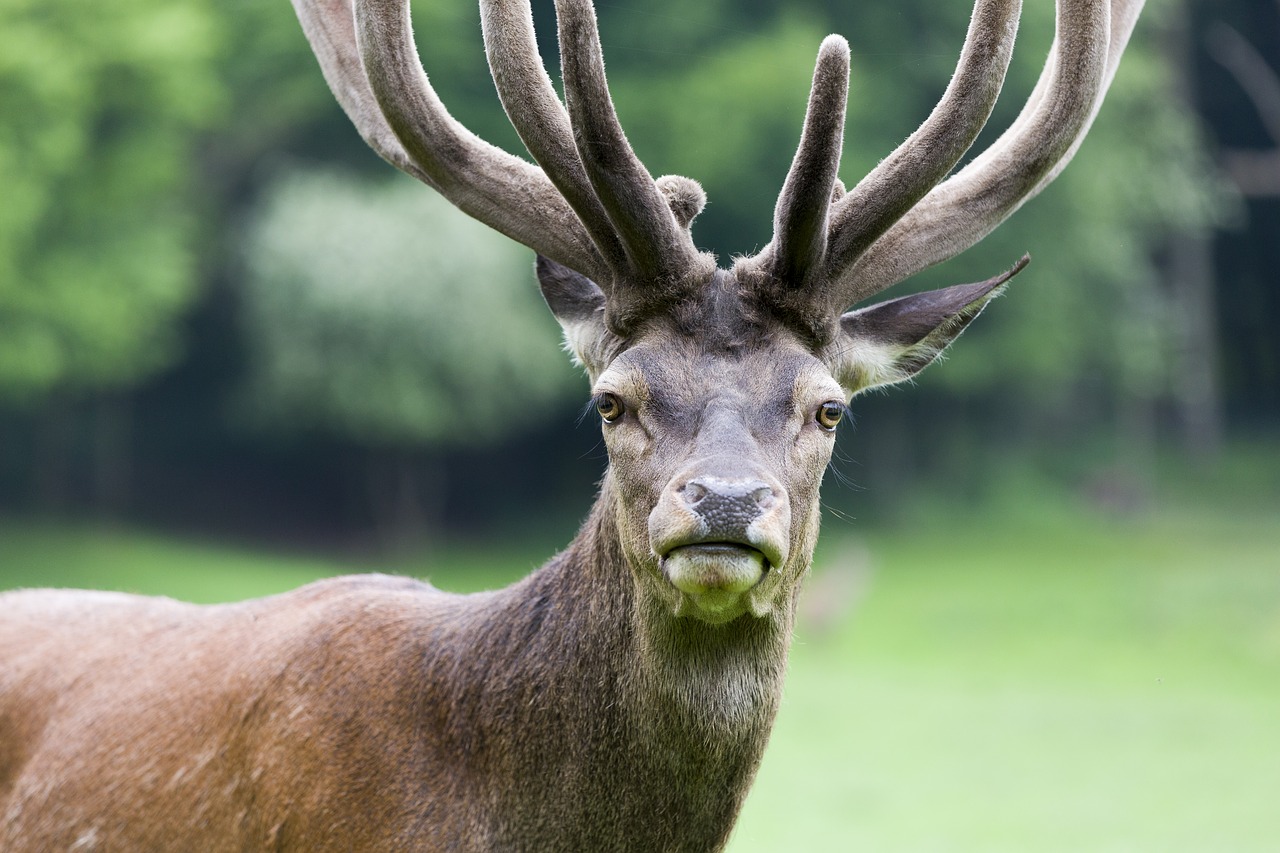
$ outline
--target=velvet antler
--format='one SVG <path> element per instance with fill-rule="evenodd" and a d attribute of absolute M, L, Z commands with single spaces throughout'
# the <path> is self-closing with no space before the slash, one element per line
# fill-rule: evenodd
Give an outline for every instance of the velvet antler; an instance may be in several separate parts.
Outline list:
<path fill-rule="evenodd" d="M 830 65 L 835 59 L 827 41 L 820 53 L 802 142 L 779 199 L 773 241 L 756 256 L 737 262 L 734 272 L 782 315 L 819 339 L 830 334 L 840 311 L 970 247 L 1048 184 L 1073 156 L 1099 108 L 1144 0 L 1061 0 L 1058 5 L 1057 36 L 1042 76 L 1016 122 L 988 149 L 948 179 L 989 118 L 1007 72 L 1022 0 L 978 0 L 955 74 L 941 100 L 922 126 L 847 194 L 831 193 L 843 135 L 830 119 L 843 115 L 844 91 Z"/>
<path fill-rule="evenodd" d="M 539 252 L 593 276 L 607 276 L 609 267 L 578 217 L 541 170 L 475 136 L 452 117 L 435 94 L 416 57 L 411 37 L 407 0 L 371 0 L 360 4 L 359 26 L 351 0 L 294 0 L 294 7 L 332 91 L 365 140 L 389 163 L 429 184 L 466 213 Z"/>
<path fill-rule="evenodd" d="M 715 274 L 712 256 L 697 251 L 687 228 L 706 200 L 697 182 L 674 175 L 654 180 L 636 156 L 620 126 L 607 86 L 595 15 L 590 0 L 556 0 L 566 103 L 561 103 L 537 53 L 529 0 L 480 0 L 485 44 L 496 87 L 512 122 L 538 166 L 481 141 L 450 116 L 428 82 L 413 45 L 407 0 L 294 0 L 294 5 L 335 95 L 367 141 L 389 162 L 434 187 L 465 212 L 595 282 L 606 298 L 608 323 L 617 332 L 693 293 Z M 738 261 L 733 271 L 744 288 L 784 320 L 819 341 L 833 333 L 841 310 L 973 245 L 1051 181 L 1070 160 L 1097 113 L 1144 0 L 1058 0 L 1056 39 L 1037 86 L 1014 124 L 987 150 L 952 174 L 990 116 L 1008 68 L 1022 0 L 977 0 L 956 71 L 938 105 L 918 129 L 847 194 L 837 190 L 849 72 L 849 46 L 840 36 L 827 37 L 819 53 L 802 138 L 775 209 L 775 237 L 757 256 Z"/>
<path fill-rule="evenodd" d="M 695 181 L 674 176 L 655 181 L 636 157 L 619 124 L 606 84 L 595 16 L 589 0 L 561 0 L 557 3 L 567 106 L 561 104 L 537 53 L 529 0 L 481 0 L 482 24 L 490 67 L 503 105 L 538 167 L 484 142 L 455 120 L 437 97 L 418 59 L 412 38 L 408 0 L 294 0 L 295 8 L 334 94 L 367 142 L 390 163 L 430 185 L 466 213 L 549 258 L 589 276 L 608 295 L 610 323 L 620 330 L 703 284 L 714 271 L 714 260 L 695 248 L 687 227 L 706 199 Z"/>
<path fill-rule="evenodd" d="M 841 279 L 837 289 L 846 305 L 867 298 L 929 266 L 951 258 L 978 242 L 1056 177 L 1075 154 L 1100 107 L 1145 0 L 1063 0 L 1059 4 L 1055 42 L 1036 88 L 1015 122 L 992 146 L 953 176 L 937 186 L 858 258 L 833 258 L 833 272 Z"/>

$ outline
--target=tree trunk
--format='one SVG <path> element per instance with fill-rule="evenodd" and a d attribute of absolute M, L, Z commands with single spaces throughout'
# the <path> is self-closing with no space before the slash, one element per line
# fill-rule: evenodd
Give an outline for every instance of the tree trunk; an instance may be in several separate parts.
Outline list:
<path fill-rule="evenodd" d="M 104 393 L 96 400 L 93 423 L 93 491 L 94 508 L 101 521 L 116 520 L 127 511 L 129 502 L 132 464 L 131 451 L 132 419 L 131 401 L 125 397 Z"/>
<path fill-rule="evenodd" d="M 1223 402 L 1219 379 L 1219 347 L 1216 310 L 1214 295 L 1216 282 L 1213 270 L 1210 238 L 1204 233 L 1186 233 L 1172 241 L 1170 257 L 1172 297 L 1177 321 L 1175 362 L 1171 371 L 1172 393 L 1177 410 L 1181 444 L 1188 457 L 1201 463 L 1210 463 L 1219 456 L 1223 441 Z"/>
<path fill-rule="evenodd" d="M 1170 382 L 1182 447 L 1188 457 L 1202 463 L 1210 463 L 1219 456 L 1223 439 L 1224 407 L 1219 380 L 1219 342 L 1217 332 L 1217 315 L 1214 294 L 1216 287 L 1211 236 L 1206 229 L 1194 227 L 1172 237 L 1168 254 L 1172 312 L 1175 323 Z M 1194 111 L 1194 81 L 1192 77 L 1195 62 L 1197 34 L 1191 23 L 1189 10 L 1184 4 L 1179 13 L 1177 37 L 1169 45 L 1174 55 L 1173 67 L 1179 70 L 1174 89 L 1189 113 Z"/>
<path fill-rule="evenodd" d="M 421 548 L 428 542 L 442 537 L 445 487 L 444 466 L 437 461 L 429 462 L 405 449 L 377 449 L 370 452 L 366 479 L 370 513 L 378 546 L 385 551 L 402 554 Z"/>
<path fill-rule="evenodd" d="M 48 515 L 60 515 L 66 512 L 71 502 L 71 481 L 73 430 L 74 420 L 70 405 L 61 396 L 53 395 L 37 418 L 39 424 L 34 440 L 32 481 L 35 486 L 36 512 Z"/>

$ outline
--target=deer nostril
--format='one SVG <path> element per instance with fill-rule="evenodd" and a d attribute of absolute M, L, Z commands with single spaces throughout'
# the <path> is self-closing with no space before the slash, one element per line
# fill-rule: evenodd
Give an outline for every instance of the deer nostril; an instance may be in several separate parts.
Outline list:
<path fill-rule="evenodd" d="M 756 518 L 773 507 L 775 503 L 775 494 L 772 488 L 760 480 L 723 480 L 712 477 L 700 477 L 686 483 L 680 491 L 685 506 L 714 528 L 724 527 L 727 532 L 748 525 Z"/>
<path fill-rule="evenodd" d="M 699 503 L 707 496 L 708 492 L 706 487 L 696 482 L 691 481 L 685 485 L 682 489 L 685 501 L 690 505 L 693 506 Z"/>

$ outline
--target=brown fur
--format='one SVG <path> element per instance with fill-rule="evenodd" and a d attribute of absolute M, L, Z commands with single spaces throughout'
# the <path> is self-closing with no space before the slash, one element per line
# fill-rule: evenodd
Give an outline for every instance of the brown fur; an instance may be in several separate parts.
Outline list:
<path fill-rule="evenodd" d="M 23 754 L 6 775 L 0 848 L 7 851 L 94 850 L 710 850 L 722 844 L 763 747 L 782 675 L 786 625 L 750 621 L 712 636 L 695 622 L 646 638 L 675 659 L 641 655 L 633 622 L 637 605 L 625 564 L 603 560 L 598 540 L 615 536 L 598 511 L 569 550 L 518 586 L 495 594 L 455 597 L 407 579 L 373 576 L 334 579 L 261 601 L 210 607 L 109 594 L 34 591 L 4 596 L 0 722 L 3 743 L 24 743 Z M 760 685 L 743 700 L 756 707 L 690 706 L 670 695 L 686 680 L 733 657 L 747 658 Z"/>

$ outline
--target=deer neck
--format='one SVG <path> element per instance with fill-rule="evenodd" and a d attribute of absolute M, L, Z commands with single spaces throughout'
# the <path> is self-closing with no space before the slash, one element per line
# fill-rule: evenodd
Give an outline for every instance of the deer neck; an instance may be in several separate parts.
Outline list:
<path fill-rule="evenodd" d="M 712 850 L 722 846 L 759 763 L 780 699 L 790 628 L 790 612 L 764 619 L 748 616 L 719 627 L 680 617 L 647 598 L 619 538 L 616 497 L 607 479 L 600 498 L 574 542 L 531 577 L 498 595 L 507 597 L 495 621 L 488 623 L 486 644 L 507 644 L 509 654 L 493 654 L 504 663 L 487 673 L 487 697 L 477 696 L 502 761 L 551 782 L 555 792 L 501 791 L 504 814 L 537 813 L 536 825 L 552 824 L 605 850 L 611 837 L 625 849 Z M 502 693 L 503 710 L 495 715 L 494 692 Z"/>
<path fill-rule="evenodd" d="M 568 579 L 569 597 L 577 600 L 576 610 L 584 619 L 599 621 L 586 627 L 589 635 L 611 634 L 616 647 L 628 652 L 614 662 L 627 693 L 626 700 L 647 719 L 658 719 L 725 736 L 735 732 L 749 732 L 772 723 L 785 671 L 794 607 L 780 607 L 765 617 L 745 616 L 725 625 L 713 625 L 691 617 L 676 617 L 666 598 L 649 593 L 653 585 L 666 581 L 642 575 L 645 570 L 628 559 L 619 522 L 618 497 L 611 478 L 606 477 L 602 491 L 586 523 L 566 553 L 547 569 Z"/>

